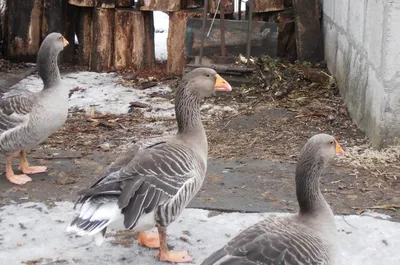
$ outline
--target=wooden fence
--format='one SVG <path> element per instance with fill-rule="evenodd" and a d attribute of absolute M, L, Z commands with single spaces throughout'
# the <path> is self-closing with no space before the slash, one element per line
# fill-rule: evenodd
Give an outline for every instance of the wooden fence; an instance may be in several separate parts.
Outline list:
<path fill-rule="evenodd" d="M 192 0 L 139 0 L 135 6 L 134 0 L 7 0 L 5 31 L 6 41 L 6 58 L 17 61 L 34 61 L 41 42 L 46 35 L 51 32 L 61 32 L 71 44 L 63 54 L 63 60 L 71 61 L 74 56 L 74 52 L 78 50 L 77 60 L 80 65 L 87 67 L 92 71 L 105 72 L 113 70 L 136 69 L 147 69 L 153 67 L 155 62 L 153 11 L 163 11 L 169 13 L 169 31 L 167 43 L 167 69 L 169 73 L 182 74 L 186 64 L 185 51 L 185 41 L 187 18 L 202 17 L 202 10 L 189 8 L 201 6 L 204 1 Z M 284 0 L 253 0 L 255 17 L 267 12 L 284 10 Z M 222 0 L 225 13 L 229 15 L 234 12 L 233 0 Z M 215 13 L 217 0 L 210 0 L 210 13 Z M 78 37 L 79 44 L 75 46 L 74 41 L 75 33 Z"/>

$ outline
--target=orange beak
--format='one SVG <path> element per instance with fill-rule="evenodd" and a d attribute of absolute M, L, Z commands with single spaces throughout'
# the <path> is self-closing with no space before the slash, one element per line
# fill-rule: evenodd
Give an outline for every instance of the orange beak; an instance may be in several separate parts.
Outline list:
<path fill-rule="evenodd" d="M 344 154 L 344 150 L 343 149 L 335 139 L 336 145 L 336 155 L 343 155 Z"/>
<path fill-rule="evenodd" d="M 64 47 L 68 45 L 69 43 L 63 36 L 63 41 Z"/>
<path fill-rule="evenodd" d="M 232 90 L 232 88 L 230 84 L 218 74 L 216 75 L 216 79 L 214 87 L 214 91 L 216 91 L 227 92 Z"/>

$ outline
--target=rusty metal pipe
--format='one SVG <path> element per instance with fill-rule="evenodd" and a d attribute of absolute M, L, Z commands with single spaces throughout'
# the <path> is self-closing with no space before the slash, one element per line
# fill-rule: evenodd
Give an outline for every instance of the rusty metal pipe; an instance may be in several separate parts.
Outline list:
<path fill-rule="evenodd" d="M 225 19 L 224 14 L 225 10 L 225 4 L 226 4 L 225 0 L 221 0 L 220 9 L 220 31 L 221 37 L 220 35 L 221 47 L 221 56 L 224 57 L 226 56 L 225 37 Z"/>
<path fill-rule="evenodd" d="M 248 67 L 250 62 L 251 46 L 251 40 L 252 22 L 253 4 L 253 0 L 248 0 L 249 5 L 248 22 L 247 42 L 246 52 L 247 64 Z"/>
<path fill-rule="evenodd" d="M 206 36 L 206 23 L 208 11 L 208 8 L 209 0 L 204 0 L 204 4 L 203 19 L 202 27 L 203 35 L 201 40 L 200 51 L 199 60 L 199 64 L 202 64 L 202 61 L 204 49 L 204 43 Z"/>

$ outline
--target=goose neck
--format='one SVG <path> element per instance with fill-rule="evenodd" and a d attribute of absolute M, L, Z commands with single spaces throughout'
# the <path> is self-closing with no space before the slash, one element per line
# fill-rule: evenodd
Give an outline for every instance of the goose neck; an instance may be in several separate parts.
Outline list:
<path fill-rule="evenodd" d="M 39 50 L 37 64 L 39 75 L 43 81 L 44 85 L 44 89 L 57 85 L 61 82 L 61 78 L 58 66 L 57 59 L 59 52 L 54 51 L 50 46 L 47 50 L 46 45 Z"/>
<path fill-rule="evenodd" d="M 179 91 L 176 96 L 175 113 L 178 125 L 178 134 L 195 134 L 205 130 L 204 129 L 201 120 L 201 115 L 200 111 L 201 103 L 201 99 L 194 95 L 183 91 Z"/>
<path fill-rule="evenodd" d="M 305 157 L 306 158 L 300 158 L 296 168 L 296 193 L 300 209 L 300 214 L 310 214 L 321 211 L 324 208 L 329 207 L 324 198 L 320 190 L 319 183 L 320 176 L 325 163 L 321 160 L 323 159 L 317 160 L 313 159 Z"/>

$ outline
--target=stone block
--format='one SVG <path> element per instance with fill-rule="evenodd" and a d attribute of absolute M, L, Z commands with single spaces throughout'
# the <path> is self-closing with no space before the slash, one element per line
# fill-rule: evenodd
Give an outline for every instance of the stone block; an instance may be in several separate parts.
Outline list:
<path fill-rule="evenodd" d="M 342 29 L 346 31 L 347 29 L 348 18 L 349 2 L 348 0 L 335 0 L 334 7 L 335 8 L 334 19 L 335 23 L 337 23 Z"/>
<path fill-rule="evenodd" d="M 364 45 L 368 54 L 368 57 L 375 69 L 380 70 L 381 66 L 381 56 L 383 31 L 384 13 L 384 9 L 383 0 L 368 0 L 367 3 L 366 21 L 365 30 L 366 34 L 365 35 L 365 41 Z"/>
<path fill-rule="evenodd" d="M 387 5 L 388 14 L 386 17 L 387 22 L 385 23 L 387 26 L 384 33 L 383 44 L 383 56 L 382 75 L 386 86 L 393 89 L 400 89 L 400 28 L 400 1 L 395 3 L 393 2 Z"/>
<path fill-rule="evenodd" d="M 384 92 L 385 94 L 384 88 L 382 84 L 379 80 L 377 76 L 378 73 L 371 67 L 369 67 L 368 74 L 368 80 L 365 93 L 365 107 L 364 116 L 362 120 L 359 125 L 366 133 L 374 147 L 380 148 L 382 143 L 382 137 L 381 132 L 382 124 L 383 116 L 382 118 L 383 107 L 385 103 L 384 96 L 385 98 Z"/>
<path fill-rule="evenodd" d="M 368 66 L 365 54 L 362 53 L 353 47 L 350 49 L 349 62 L 349 72 L 347 82 L 347 86 L 344 93 L 342 93 L 342 97 L 343 96 L 350 114 L 353 120 L 358 124 L 362 120 L 364 115 L 365 101 L 365 92 L 367 84 L 368 78 Z"/>
<path fill-rule="evenodd" d="M 332 21 L 334 17 L 334 6 L 335 0 L 324 0 L 323 3 L 323 13 L 327 16 L 328 16 Z"/>
<path fill-rule="evenodd" d="M 338 38 L 338 47 L 336 55 L 336 66 L 335 75 L 337 84 L 341 92 L 344 93 L 347 88 L 347 81 L 349 70 L 349 50 L 350 48 L 349 43 L 347 40 L 347 36 L 343 34 L 339 33 Z"/>
<path fill-rule="evenodd" d="M 364 28 L 365 6 L 365 1 L 367 0 L 359 0 L 355 1 L 352 1 L 352 2 L 349 7 L 349 12 L 350 12 L 348 24 L 348 28 L 349 32 L 353 37 L 356 42 L 357 45 L 361 45 L 363 42 Z"/>
<path fill-rule="evenodd" d="M 336 71 L 336 54 L 338 46 L 338 31 L 336 27 L 336 26 L 326 19 L 324 19 L 324 47 L 325 59 L 327 62 L 328 68 L 331 74 L 334 75 Z"/>
<path fill-rule="evenodd" d="M 385 103 L 383 112 L 381 134 L 381 146 L 385 147 L 386 146 L 395 144 L 400 145 L 400 94 L 398 90 L 394 90 L 385 94 Z"/>

